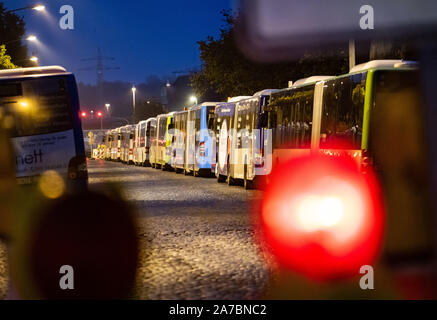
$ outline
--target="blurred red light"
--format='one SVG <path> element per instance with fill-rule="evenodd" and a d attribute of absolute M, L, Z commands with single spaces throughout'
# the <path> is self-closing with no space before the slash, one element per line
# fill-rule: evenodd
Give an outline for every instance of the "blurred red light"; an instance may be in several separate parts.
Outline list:
<path fill-rule="evenodd" d="M 102 115 L 102 112 L 98 112 L 97 115 L 98 117 L 102 117 L 103 113 Z"/>
<path fill-rule="evenodd" d="M 81 117 L 84 118 L 88 115 L 87 114 L 86 112 L 81 112 Z"/>
<path fill-rule="evenodd" d="M 348 157 L 309 156 L 290 160 L 277 166 L 272 173 L 271 182 L 264 196 L 261 216 L 265 240 L 282 266 L 293 270 L 315 280 L 328 280 L 358 276 L 361 265 L 372 264 L 378 255 L 382 239 L 384 221 L 378 183 L 372 172 L 361 173 L 355 161 Z"/>

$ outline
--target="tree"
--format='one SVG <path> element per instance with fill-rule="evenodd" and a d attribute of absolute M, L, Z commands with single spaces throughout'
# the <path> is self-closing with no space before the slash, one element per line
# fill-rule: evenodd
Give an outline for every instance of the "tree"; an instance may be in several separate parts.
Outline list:
<path fill-rule="evenodd" d="M 0 45 L 0 69 L 13 69 L 18 67 L 11 62 L 11 58 L 10 56 L 6 54 L 6 49 L 5 45 Z"/>
<path fill-rule="evenodd" d="M 200 100 L 224 100 L 228 97 L 242 95 L 251 95 L 260 90 L 272 88 L 283 88 L 288 86 L 288 81 L 315 75 L 332 75 L 344 73 L 348 71 L 347 46 L 339 50 L 331 50 L 331 52 L 313 52 L 305 54 L 302 58 L 296 61 L 281 63 L 257 63 L 246 58 L 239 49 L 235 40 L 234 33 L 236 18 L 228 11 L 223 11 L 225 24 L 220 30 L 219 38 L 208 37 L 204 40 L 198 42 L 202 64 L 202 70 L 191 77 L 191 84 Z"/>
<path fill-rule="evenodd" d="M 7 10 L 4 6 L 0 1 L 0 44 L 3 44 L 7 46 L 8 53 L 12 61 L 16 63 L 19 62 L 25 66 L 29 66 L 32 64 L 27 61 L 27 47 L 22 41 L 26 31 L 25 28 L 25 23 L 23 19 L 14 13 L 8 12 L 7 14 Z"/>
<path fill-rule="evenodd" d="M 149 118 L 155 117 L 160 114 L 166 113 L 167 111 L 165 110 L 160 102 L 152 100 L 145 100 L 147 101 L 143 101 L 136 106 L 135 110 L 134 123 L 138 123 L 139 121 L 146 120 Z"/>

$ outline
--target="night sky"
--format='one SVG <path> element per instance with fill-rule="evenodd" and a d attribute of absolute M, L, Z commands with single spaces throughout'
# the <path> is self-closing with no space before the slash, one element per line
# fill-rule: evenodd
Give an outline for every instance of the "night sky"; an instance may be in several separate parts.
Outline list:
<path fill-rule="evenodd" d="M 147 76 L 155 74 L 162 77 L 172 75 L 172 71 L 181 71 L 201 66 L 196 41 L 205 39 L 208 35 L 217 36 L 223 23 L 220 10 L 231 8 L 231 0 L 169 0 L 165 1 L 153 0 L 113 0 L 109 1 L 99 0 L 42 0 L 37 2 L 46 6 L 46 13 L 41 13 L 31 10 L 16 12 L 25 19 L 27 33 L 37 35 L 39 43 L 29 43 L 29 53 L 35 52 L 40 60 L 40 65 L 61 65 L 75 73 L 78 81 L 89 83 L 95 83 L 96 76 L 94 71 L 78 71 L 79 68 L 90 67 L 97 63 L 92 61 L 81 61 L 81 59 L 97 56 L 97 47 L 100 46 L 104 56 L 115 57 L 114 61 L 104 61 L 108 67 L 120 67 L 120 70 L 106 71 L 103 78 L 108 81 L 120 80 L 135 83 L 144 82 Z M 73 6 L 75 14 L 75 30 L 63 30 L 59 27 L 60 7 L 65 4 Z M 1 0 L 9 10 L 23 7 L 33 2 L 29 0 Z"/>

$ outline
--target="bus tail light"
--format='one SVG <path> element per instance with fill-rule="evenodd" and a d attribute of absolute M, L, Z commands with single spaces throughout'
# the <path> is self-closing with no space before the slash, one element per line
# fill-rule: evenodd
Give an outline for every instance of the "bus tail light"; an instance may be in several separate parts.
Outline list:
<path fill-rule="evenodd" d="M 361 157 L 361 164 L 363 171 L 367 171 L 367 168 L 372 165 L 373 165 L 373 162 L 368 150 L 362 150 Z"/>
<path fill-rule="evenodd" d="M 383 215 L 378 184 L 374 175 L 370 172 L 366 175 L 361 174 L 355 162 L 348 157 L 309 156 L 290 160 L 277 166 L 272 173 L 270 183 L 263 199 L 261 217 L 264 239 L 273 252 L 281 266 L 293 270 L 315 280 L 323 281 L 357 276 L 361 266 L 373 263 L 379 252 L 383 231 Z"/>
<path fill-rule="evenodd" d="M 257 168 L 263 168 L 264 166 L 264 148 L 260 148 L 259 150 L 260 151 L 255 153 L 254 161 L 256 169 Z"/>
<path fill-rule="evenodd" d="M 200 155 L 201 157 L 205 157 L 205 142 L 203 141 L 201 142 L 200 143 L 199 147 Z"/>

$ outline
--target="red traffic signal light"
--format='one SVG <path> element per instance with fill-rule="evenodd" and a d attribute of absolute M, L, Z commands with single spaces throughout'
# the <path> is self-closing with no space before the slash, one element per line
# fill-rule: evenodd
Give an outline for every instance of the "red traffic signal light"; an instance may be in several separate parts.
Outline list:
<path fill-rule="evenodd" d="M 378 256 L 382 241 L 384 220 L 378 183 L 371 171 L 365 174 L 360 172 L 356 163 L 349 157 L 306 156 L 282 163 L 276 167 L 272 173 L 270 183 L 263 198 L 261 217 L 264 239 L 281 265 L 315 280 L 323 281 L 357 276 L 361 266 L 373 263 Z"/>
<path fill-rule="evenodd" d="M 80 114 L 80 115 L 82 118 L 86 118 L 87 117 L 87 113 L 84 111 L 83 110 Z"/>
<path fill-rule="evenodd" d="M 97 111 L 97 117 L 99 117 L 99 118 L 103 116 L 103 113 L 99 111 L 98 113 Z"/>

